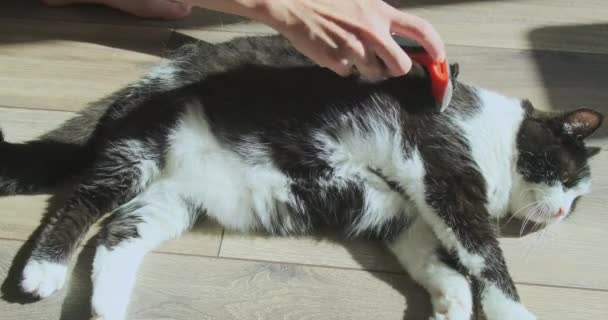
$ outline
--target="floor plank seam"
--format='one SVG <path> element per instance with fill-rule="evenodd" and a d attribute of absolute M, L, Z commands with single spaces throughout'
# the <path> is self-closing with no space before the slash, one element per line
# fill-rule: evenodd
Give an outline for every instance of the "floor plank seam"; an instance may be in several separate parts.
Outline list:
<path fill-rule="evenodd" d="M 560 289 L 579 290 L 588 291 L 599 292 L 608 293 L 608 289 L 595 288 L 589 287 L 572 286 L 564 285 L 557 285 L 549 284 L 535 283 L 527 282 L 515 281 L 516 284 L 531 286 L 543 287 Z"/>
<path fill-rule="evenodd" d="M 23 239 L 18 239 L 8 238 L 0 237 L 0 241 L 8 241 L 24 243 L 24 244 L 28 242 L 30 241 L 21 240 Z"/>
<path fill-rule="evenodd" d="M 182 256 L 198 257 L 215 258 L 219 258 L 218 256 L 211 254 L 208 255 L 204 254 L 190 254 L 174 252 L 170 252 L 161 250 L 154 250 L 150 253 L 159 254 L 175 255 Z M 26 240 L 22 239 L 10 238 L 0 237 L 0 241 L 6 241 L 19 242 L 25 245 L 25 244 L 30 243 L 30 244 L 34 241 L 32 240 Z M 80 244 L 79 248 L 91 249 L 95 249 L 95 245 L 84 244 Z"/>
<path fill-rule="evenodd" d="M 394 271 L 344 267 L 326 265 L 299 263 L 279 261 L 242 258 L 222 256 L 218 256 L 197 254 L 180 253 L 176 252 L 156 251 L 152 251 L 153 254 L 180 256 L 184 257 L 201 258 L 246 262 L 267 263 L 295 266 L 328 269 L 348 271 L 361 272 L 377 273 L 393 275 L 401 275 L 406 276 L 405 271 Z M 608 289 L 574 286 L 537 283 L 522 281 L 514 281 L 516 284 L 530 286 L 575 290 L 590 291 L 597 292 L 608 293 Z M 30 241 L 0 237 L 0 240 L 25 243 Z M 94 249 L 90 246 L 85 245 L 81 246 L 88 249 Z"/>
<path fill-rule="evenodd" d="M 222 230 L 220 237 L 220 242 L 218 246 L 217 255 L 215 255 L 219 258 L 221 253 L 224 237 L 225 233 L 225 229 L 223 227 Z"/>
<path fill-rule="evenodd" d="M 92 21 L 73 19 L 66 19 L 64 18 L 60 19 L 49 17 L 17 17 L 0 16 L 0 23 L 2 20 L 19 22 L 19 21 L 35 23 L 46 22 L 51 21 L 72 24 L 94 25 L 103 26 L 129 27 L 138 28 L 150 28 L 170 31 L 174 30 L 178 32 L 181 31 L 205 31 L 226 33 L 250 35 L 266 35 L 271 33 L 271 31 L 253 31 L 231 30 L 226 30 L 219 27 L 200 27 L 200 28 L 189 26 L 162 25 L 162 23 L 152 23 L 148 24 L 144 22 L 136 22 L 132 23 L 124 22 L 114 22 L 110 23 L 96 20 Z"/>
<path fill-rule="evenodd" d="M 48 21 L 72 24 L 94 25 L 103 26 L 130 27 L 136 28 L 161 29 L 165 29 L 168 31 L 175 27 L 172 25 L 168 25 L 164 26 L 159 24 L 133 23 L 110 23 L 104 22 L 100 20 L 91 21 L 74 19 L 69 19 L 61 18 L 61 19 L 49 17 L 16 17 L 0 16 L 0 22 L 5 21 L 20 21 L 33 23 L 50 22 Z"/>
<path fill-rule="evenodd" d="M 19 110 L 35 111 L 54 112 L 61 113 L 78 114 L 78 112 L 66 110 L 52 109 L 42 108 L 24 107 L 16 106 L 4 105 L 0 105 L 0 108 L 10 109 L 15 110 Z"/>

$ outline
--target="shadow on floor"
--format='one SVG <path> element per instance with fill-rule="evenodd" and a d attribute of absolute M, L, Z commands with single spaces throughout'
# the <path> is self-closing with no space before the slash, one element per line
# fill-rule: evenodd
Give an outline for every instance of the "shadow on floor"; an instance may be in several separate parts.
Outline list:
<path fill-rule="evenodd" d="M 403 320 L 428 319 L 432 311 L 428 293 L 418 285 L 404 272 L 397 269 L 399 264 L 395 256 L 378 241 L 370 241 L 362 246 L 361 240 L 351 241 L 331 230 L 323 230 L 314 235 L 313 239 L 320 242 L 329 242 L 345 247 L 355 261 L 365 269 L 373 269 L 396 270 L 394 271 L 370 271 L 371 275 L 390 286 L 404 297 L 406 304 L 403 314 Z M 92 237 L 78 255 L 76 265 L 71 272 L 62 306 L 60 320 L 71 320 L 77 317 L 88 317 L 91 313 L 90 300 L 91 302 L 92 286 L 90 280 L 94 255 L 95 237 Z M 23 304 L 36 302 L 38 300 L 23 294 L 19 287 L 21 273 L 32 249 L 32 245 L 40 232 L 40 228 L 38 228 L 15 256 L 7 276 L 2 285 L 2 299 L 8 302 Z M 40 225 L 46 224 L 52 212 L 56 211 L 64 202 L 68 193 L 69 186 L 55 192 L 56 195 L 49 199 L 47 209 Z M 504 228 L 503 234 L 511 237 L 520 236 L 518 230 L 521 225 L 519 221 L 513 220 L 509 223 L 511 232 Z M 529 227 L 524 234 L 531 231 Z M 365 250 L 360 249 L 365 246 Z M 378 264 L 383 264 L 379 268 Z"/>
<path fill-rule="evenodd" d="M 220 27 L 227 25 L 249 21 L 248 19 L 237 16 L 225 14 L 200 8 L 194 8 L 191 15 L 183 19 L 175 20 L 151 19 L 138 18 L 132 15 L 104 6 L 93 4 L 77 4 L 61 7 L 55 7 L 53 8 L 43 5 L 40 0 L 22 0 L 18 1 L 11 1 L 3 3 L 0 13 L 0 17 L 11 18 L 19 18 L 62 21 L 69 22 L 79 22 L 118 25 L 125 25 L 159 27 L 168 29 L 175 28 L 207 28 Z"/>
<path fill-rule="evenodd" d="M 387 284 L 404 297 L 406 304 L 403 314 L 403 320 L 408 320 L 429 319 L 432 314 L 432 307 L 428 293 L 413 280 L 408 274 L 403 271 L 398 272 L 370 271 L 370 274 L 379 280 Z M 369 251 L 364 253 L 360 251 L 360 246 L 355 242 L 347 240 L 345 237 L 334 235 L 328 235 L 329 231 L 321 235 L 315 235 L 314 237 L 317 241 L 332 242 L 338 245 L 345 247 L 354 260 L 365 269 L 369 269 L 370 261 Z M 391 266 L 399 266 L 399 263 L 395 255 L 390 252 L 386 247 L 379 242 L 366 244 L 374 247 L 375 251 L 373 251 L 371 259 L 381 261 L 385 264 Z M 388 268 L 393 269 L 393 267 Z"/>
<path fill-rule="evenodd" d="M 186 29 L 197 29 L 206 28 L 210 30 L 220 30 L 230 25 L 251 23 L 250 19 L 199 8 L 194 8 L 191 15 L 183 19 L 170 21 L 155 19 L 143 19 L 103 6 L 92 4 L 80 4 L 51 8 L 42 4 L 40 0 L 22 0 L 3 3 L 0 10 L 0 17 L 9 19 L 17 24 L 19 20 L 12 19 L 32 19 L 42 24 L 46 21 L 52 24 L 67 22 L 82 22 L 93 26 L 97 24 L 99 29 L 103 29 L 102 25 L 125 26 L 156 27 L 156 30 L 146 29 L 138 30 L 144 33 L 159 32 L 164 29 L 168 32 L 175 28 Z M 11 34 L 0 37 L 0 45 L 53 40 L 67 40 L 94 43 L 99 45 L 157 56 L 164 56 L 163 45 L 156 42 L 139 39 L 135 42 L 133 36 L 134 29 L 121 35 L 119 31 L 110 36 L 102 32 L 92 37 L 91 32 L 95 33 L 95 26 L 84 30 L 68 30 L 58 35 L 51 32 L 36 32 L 33 37 L 27 30 L 22 34 Z M 399 8 L 431 7 L 437 5 L 454 5 L 464 2 L 479 2 L 484 0 L 388 0 L 387 2 Z M 239 31 L 248 32 L 247 27 L 240 27 Z"/>
<path fill-rule="evenodd" d="M 193 24 L 192 28 L 206 28 L 215 26 L 219 28 L 225 25 L 249 21 L 243 18 L 202 9 L 193 10 L 192 16 L 182 21 L 166 21 L 150 19 L 142 19 L 102 6 L 85 4 L 54 8 L 46 7 L 37 0 L 25 0 L 3 3 L 0 7 L 0 18 L 8 18 L 1 23 L 7 23 L 11 26 L 10 33 L 5 33 L 0 36 L 0 46 L 52 41 L 70 41 L 96 44 L 102 46 L 160 57 L 166 56 L 166 42 L 173 33 L 173 28 L 179 27 L 179 24 Z M 65 25 L 64 22 L 83 22 L 86 28 L 76 28 L 72 25 Z M 155 27 L 138 29 L 120 29 L 123 26 Z M 46 21 L 53 27 L 43 28 Z M 34 18 L 31 20 L 20 20 L 15 18 Z"/>
<path fill-rule="evenodd" d="M 529 41 L 533 48 L 538 49 L 532 52 L 532 56 L 553 110 L 571 110 L 582 106 L 595 109 L 608 116 L 608 53 L 608 24 L 591 24 L 589 25 L 555 26 L 539 28 L 530 32 L 528 36 Z M 594 134 L 593 139 L 608 137 L 608 125 L 605 121 L 601 128 Z M 544 49 L 553 47 L 559 44 L 559 47 L 567 46 L 570 50 L 579 52 L 559 52 Z M 564 44 L 564 39 L 573 39 L 570 43 Z M 586 53 L 582 51 L 587 51 L 593 53 Z"/>
<path fill-rule="evenodd" d="M 31 303 L 39 300 L 29 295 L 24 294 L 20 288 L 21 275 L 27 261 L 33 249 L 33 245 L 40 234 L 43 228 L 48 222 L 52 213 L 60 209 L 66 201 L 69 187 L 63 187 L 52 192 L 54 195 L 47 200 L 47 206 L 40 224 L 16 254 L 8 271 L 7 276 L 0 288 L 2 295 L 2 299 L 8 302 L 22 304 Z"/>

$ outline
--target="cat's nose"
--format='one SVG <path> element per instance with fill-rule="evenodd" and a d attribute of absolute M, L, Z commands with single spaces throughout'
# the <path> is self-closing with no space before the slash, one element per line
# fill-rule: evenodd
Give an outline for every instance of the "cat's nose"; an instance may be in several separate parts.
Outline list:
<path fill-rule="evenodd" d="M 564 208 L 559 208 L 556 214 L 557 217 L 560 217 L 565 215 L 566 214 L 566 210 L 562 209 Z"/>

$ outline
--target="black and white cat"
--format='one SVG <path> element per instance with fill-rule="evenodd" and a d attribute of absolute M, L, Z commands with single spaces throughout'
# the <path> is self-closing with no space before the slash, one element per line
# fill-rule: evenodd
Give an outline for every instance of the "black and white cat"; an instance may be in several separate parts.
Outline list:
<path fill-rule="evenodd" d="M 216 46 L 203 43 L 184 45 L 171 59 L 138 82 L 116 93 L 38 140 L 22 144 L 0 143 L 0 189 L 5 194 L 33 192 L 70 180 L 77 181 L 70 197 L 43 227 L 23 273 L 22 290 L 45 298 L 63 286 L 70 257 L 89 227 L 107 212 L 113 212 L 101 229 L 93 268 L 93 310 L 95 319 L 125 320 L 129 298 L 144 255 L 166 240 L 178 237 L 202 216 L 215 219 L 225 227 L 243 231 L 260 230 L 277 235 L 309 234 L 322 225 L 337 227 L 353 237 L 372 236 L 383 238 L 411 276 L 430 293 L 436 319 L 464 320 L 472 317 L 474 288 L 488 320 L 526 320 L 535 318 L 521 303 L 502 254 L 493 221 L 512 214 L 542 224 L 557 223 L 571 214 L 577 199 L 591 190 L 588 158 L 600 151 L 582 142 L 599 127 L 604 117 L 593 110 L 581 109 L 568 113 L 548 114 L 534 109 L 528 101 L 507 97 L 455 81 L 452 104 L 441 115 L 432 111 L 427 79 L 413 75 L 371 83 L 341 77 L 311 64 L 278 36 L 236 39 Z"/>

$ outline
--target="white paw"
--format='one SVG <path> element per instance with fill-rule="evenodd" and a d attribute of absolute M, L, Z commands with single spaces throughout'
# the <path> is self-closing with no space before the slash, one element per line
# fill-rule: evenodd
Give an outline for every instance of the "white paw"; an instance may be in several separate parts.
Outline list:
<path fill-rule="evenodd" d="M 93 319 L 98 320 L 123 320 L 127 318 L 127 312 L 129 300 L 136 278 L 136 272 L 139 260 L 138 255 L 127 251 L 121 247 L 117 247 L 110 251 L 105 246 L 99 246 L 96 251 L 96 255 L 93 264 L 92 282 L 93 284 L 93 293 L 91 302 Z"/>
<path fill-rule="evenodd" d="M 487 320 L 536 320 L 536 317 L 526 309 L 524 305 L 511 299 L 506 297 L 502 292 L 495 287 L 488 287 L 485 294 L 482 298 L 482 308 Z"/>
<path fill-rule="evenodd" d="M 40 298 L 45 298 L 62 288 L 65 282 L 67 270 L 67 266 L 57 263 L 39 260 L 30 259 L 23 270 L 23 277 L 21 282 L 21 286 L 24 291 Z"/>
<path fill-rule="evenodd" d="M 108 299 L 109 300 L 102 300 L 98 297 L 94 297 L 92 303 L 92 320 L 122 320 L 126 319 L 126 313 L 127 305 L 124 301 Z"/>
<path fill-rule="evenodd" d="M 434 308 L 434 314 L 431 318 L 431 320 L 471 320 L 472 310 L 473 312 L 472 301 L 470 294 L 461 295 L 444 295 L 432 296 L 431 300 Z"/>
<path fill-rule="evenodd" d="M 522 304 L 516 303 L 510 303 L 499 308 L 496 306 L 492 308 L 484 308 L 484 312 L 486 316 L 487 320 L 536 320 L 536 317 L 525 308 Z"/>

